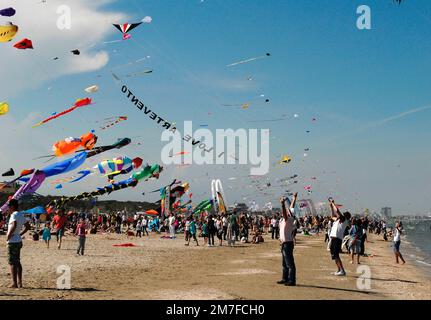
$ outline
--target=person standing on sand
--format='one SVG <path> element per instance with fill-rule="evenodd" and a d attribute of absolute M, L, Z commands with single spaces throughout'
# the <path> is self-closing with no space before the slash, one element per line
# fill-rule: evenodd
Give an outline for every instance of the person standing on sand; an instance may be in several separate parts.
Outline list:
<path fill-rule="evenodd" d="M 362 229 L 360 225 L 361 224 L 361 220 L 356 218 L 353 218 L 352 225 L 349 231 L 350 240 L 349 247 L 350 245 L 351 257 L 351 264 L 355 263 L 354 262 L 354 257 L 356 253 L 357 256 L 357 264 L 360 264 L 359 259 L 360 259 L 361 241 L 361 240 L 363 233 Z"/>
<path fill-rule="evenodd" d="M 11 288 L 22 288 L 22 266 L 20 260 L 20 254 L 22 246 L 22 236 L 30 229 L 30 225 L 22 212 L 18 212 L 18 201 L 12 198 L 9 202 L 9 211 L 11 214 L 9 219 L 7 236 L 8 256 L 8 260 L 10 267 L 12 278 L 12 283 Z M 23 226 L 25 227 L 23 231 L 21 231 Z"/>
<path fill-rule="evenodd" d="M 174 239 L 175 237 L 175 223 L 174 225 L 176 218 L 175 220 L 175 216 L 171 213 L 169 216 L 168 220 L 168 224 L 170 236 L 171 239 Z"/>
<path fill-rule="evenodd" d="M 56 230 L 56 236 L 58 245 L 58 249 L 61 249 L 62 239 L 64 235 L 65 230 L 67 221 L 67 215 L 66 217 L 64 208 L 61 208 L 57 210 L 57 214 L 54 216 L 53 221 L 53 226 Z"/>
<path fill-rule="evenodd" d="M 86 238 L 86 225 L 84 219 L 81 218 L 79 221 L 78 226 L 77 224 L 75 235 L 77 235 L 79 237 L 78 242 L 77 255 L 84 255 L 85 246 Z"/>
<path fill-rule="evenodd" d="M 295 228 L 294 221 L 295 223 L 294 208 L 296 203 L 297 197 L 297 193 L 295 193 L 289 207 L 289 211 L 287 211 L 285 206 L 286 198 L 282 197 L 280 200 L 282 207 L 282 217 L 279 224 L 280 232 L 280 240 L 282 256 L 283 278 L 276 283 L 283 284 L 287 286 L 296 286 L 296 269 L 293 252 L 294 248 L 294 234 Z"/>
<path fill-rule="evenodd" d="M 401 222 L 397 222 L 394 229 L 392 233 L 393 237 L 394 247 L 394 251 L 396 262 L 398 265 L 399 263 L 399 259 L 401 259 L 402 263 L 405 264 L 405 260 L 404 260 L 402 255 L 400 251 L 401 238 L 402 232 L 402 226 Z"/>
<path fill-rule="evenodd" d="M 331 242 L 330 249 L 332 260 L 334 260 L 338 269 L 339 270 L 332 275 L 339 276 L 345 276 L 346 274 L 341 259 L 339 255 L 342 250 L 341 248 L 344 235 L 347 226 L 351 215 L 349 212 L 342 213 L 336 205 L 333 199 L 329 198 L 328 200 L 331 208 L 332 214 L 336 219 L 331 228 L 330 236 Z"/>
<path fill-rule="evenodd" d="M 50 224 L 48 221 L 45 225 L 45 229 L 44 227 L 42 237 L 46 244 L 48 250 L 49 248 L 49 243 L 51 239 L 51 231 Z"/>
<path fill-rule="evenodd" d="M 220 215 L 218 215 L 215 224 L 217 232 L 217 237 L 219 240 L 219 246 L 222 246 L 223 236 L 223 223 L 221 219 Z"/>
<path fill-rule="evenodd" d="M 193 216 L 190 216 L 190 221 L 189 228 L 190 236 L 188 238 L 188 243 L 186 245 L 188 246 L 190 242 L 192 236 L 195 241 L 196 241 L 196 245 L 199 246 L 198 239 L 197 241 L 196 234 L 196 224 L 194 220 Z"/>

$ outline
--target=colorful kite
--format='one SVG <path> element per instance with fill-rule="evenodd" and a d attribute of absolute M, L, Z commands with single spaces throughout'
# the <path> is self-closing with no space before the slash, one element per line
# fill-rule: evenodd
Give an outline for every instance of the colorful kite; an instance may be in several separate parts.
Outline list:
<path fill-rule="evenodd" d="M 92 150 L 97 141 L 98 137 L 91 132 L 88 132 L 79 138 L 75 138 L 71 137 L 57 142 L 53 145 L 52 149 L 54 153 L 54 156 L 59 157 L 72 153 L 82 147 L 83 149 L 88 150 Z"/>
<path fill-rule="evenodd" d="M 97 191 L 80 193 L 80 195 L 69 197 L 64 197 L 60 199 L 52 201 L 46 207 L 58 206 L 62 207 L 63 206 L 70 201 L 76 200 L 80 200 L 111 193 L 115 191 L 120 190 L 131 187 L 134 187 L 142 180 L 146 181 L 150 178 L 154 177 L 158 178 L 163 169 L 163 167 L 157 164 L 151 166 L 147 166 L 139 172 L 132 175 L 129 179 L 116 183 L 111 184 L 102 188 L 98 188 Z"/>
<path fill-rule="evenodd" d="M 6 23 L 8 24 L 0 25 L 0 42 L 8 42 L 12 40 L 18 31 L 18 26 L 15 25 L 10 22 Z"/>
<path fill-rule="evenodd" d="M 34 125 L 33 126 L 33 127 L 37 127 L 50 121 L 64 115 L 69 113 L 73 111 L 78 108 L 85 106 L 90 105 L 92 102 L 91 98 L 85 98 L 83 99 L 78 99 L 72 107 L 57 114 L 57 113 L 53 115 Z"/>
<path fill-rule="evenodd" d="M 280 164 L 286 164 L 290 162 L 291 162 L 291 158 L 287 155 L 284 155 L 279 163 Z"/>
<path fill-rule="evenodd" d="M 105 174 L 110 181 L 117 175 L 130 173 L 132 170 L 136 170 L 138 168 L 142 165 L 143 159 L 138 157 L 133 159 L 133 160 L 127 157 L 118 157 L 111 160 L 104 160 L 94 167 L 94 169 L 98 169 L 101 174 Z"/>
<path fill-rule="evenodd" d="M 18 49 L 33 49 L 33 45 L 31 40 L 26 38 L 24 38 L 24 39 L 16 43 L 13 47 L 14 47 Z"/>
<path fill-rule="evenodd" d="M 120 122 L 125 121 L 129 118 L 126 116 L 118 116 L 120 117 L 108 118 L 104 120 L 111 120 L 105 123 L 100 129 L 104 130 L 109 128 L 119 123 Z"/>
<path fill-rule="evenodd" d="M 129 24 L 130 23 L 120 24 L 113 24 L 113 26 L 119 30 L 123 35 L 123 40 L 126 40 L 130 38 L 131 36 L 128 32 L 139 26 L 139 25 L 143 23 L 141 22 L 137 23 L 133 23 Z"/>
<path fill-rule="evenodd" d="M 14 8 L 10 7 L 4 9 L 0 9 L 0 16 L 5 16 L 10 17 L 15 15 L 16 11 Z"/>
<path fill-rule="evenodd" d="M 0 102 L 0 116 L 3 115 L 7 114 L 9 111 L 9 104 L 5 102 Z"/>

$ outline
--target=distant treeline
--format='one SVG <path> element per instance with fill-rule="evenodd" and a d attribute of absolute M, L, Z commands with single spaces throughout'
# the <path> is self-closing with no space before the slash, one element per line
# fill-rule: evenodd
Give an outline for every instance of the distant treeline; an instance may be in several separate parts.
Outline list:
<path fill-rule="evenodd" d="M 65 210 L 84 211 L 86 212 L 97 209 L 101 212 L 116 212 L 125 210 L 130 213 L 149 210 L 152 209 L 160 211 L 160 204 L 154 203 L 134 201 L 122 201 L 108 200 L 100 201 L 96 199 L 89 200 L 78 200 L 69 202 Z M 37 194 L 24 196 L 20 201 L 20 209 L 25 210 L 39 206 L 46 206 L 50 201 L 62 198 L 58 196 L 44 196 Z M 0 206 L 8 200 L 9 194 L 0 194 Z"/>

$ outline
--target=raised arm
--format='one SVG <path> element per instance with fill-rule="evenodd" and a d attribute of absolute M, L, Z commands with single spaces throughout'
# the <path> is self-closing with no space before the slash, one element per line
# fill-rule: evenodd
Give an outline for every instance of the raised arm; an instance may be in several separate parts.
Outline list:
<path fill-rule="evenodd" d="M 330 198 L 328 199 L 329 201 L 332 213 L 332 215 L 338 218 L 343 217 L 343 215 L 339 209 L 336 205 L 334 199 Z"/>
<path fill-rule="evenodd" d="M 290 204 L 290 209 L 294 209 L 294 208 L 296 204 L 298 194 L 296 191 L 293 196 L 293 199 L 291 203 Z"/>
<path fill-rule="evenodd" d="M 286 199 L 283 196 L 281 199 L 280 197 L 280 201 L 282 208 L 282 214 L 284 219 L 287 220 L 288 218 L 291 214 L 290 213 L 290 209 L 288 214 L 288 212 L 287 212 L 285 204 Z"/>

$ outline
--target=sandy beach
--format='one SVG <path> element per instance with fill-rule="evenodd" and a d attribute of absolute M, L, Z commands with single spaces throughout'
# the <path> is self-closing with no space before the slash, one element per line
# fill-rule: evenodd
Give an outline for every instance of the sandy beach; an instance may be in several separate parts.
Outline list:
<path fill-rule="evenodd" d="M 86 256 L 75 256 L 77 239 L 70 235 L 66 237 L 61 250 L 56 249 L 55 236 L 48 251 L 42 241 L 36 242 L 27 237 L 23 242 L 22 256 L 24 289 L 7 289 L 10 279 L 5 251 L 5 236 L 1 237 L 0 256 L 1 272 L 0 299 L 170 299 L 174 300 L 187 299 L 272 299 L 276 300 L 297 299 L 431 299 L 431 281 L 415 266 L 408 261 L 406 265 L 395 265 L 389 243 L 371 235 L 366 247 L 367 257 L 363 257 L 361 266 L 368 265 L 371 269 L 371 290 L 358 289 L 357 282 L 360 275 L 357 271 L 357 265 L 351 265 L 346 254 L 342 256 L 347 272 L 347 277 L 336 277 L 331 275 L 335 268 L 321 236 L 308 236 L 298 235 L 295 256 L 297 268 L 297 287 L 286 287 L 275 283 L 281 278 L 281 259 L 278 241 L 266 236 L 263 244 L 237 244 L 236 248 L 222 247 L 184 246 L 182 234 L 176 240 L 162 239 L 156 233 L 139 239 L 113 234 L 98 234 L 88 236 Z M 60 274 L 55 273 L 60 265 L 68 265 L 71 269 L 71 290 L 58 290 L 55 285 Z M 114 247 L 113 244 L 135 243 L 136 247 Z"/>

